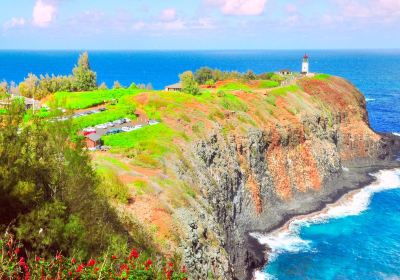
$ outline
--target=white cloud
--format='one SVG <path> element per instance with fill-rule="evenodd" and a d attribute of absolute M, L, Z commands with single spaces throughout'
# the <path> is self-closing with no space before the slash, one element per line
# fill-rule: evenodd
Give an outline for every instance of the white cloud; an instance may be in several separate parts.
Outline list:
<path fill-rule="evenodd" d="M 26 23 L 25 19 L 20 17 L 14 17 L 4 23 L 3 26 L 4 30 L 8 30 L 14 28 L 22 26 L 24 26 Z"/>
<path fill-rule="evenodd" d="M 229 15 L 244 16 L 254 16 L 261 15 L 264 11 L 266 6 L 267 0 L 205 0 L 208 5 L 218 6 L 223 14 Z"/>
<path fill-rule="evenodd" d="M 176 10 L 172 8 L 167 8 L 169 9 L 166 9 L 161 12 L 160 19 L 164 21 L 172 21 L 176 19 L 177 14 Z"/>
<path fill-rule="evenodd" d="M 36 0 L 36 2 L 33 9 L 33 23 L 35 26 L 42 27 L 48 27 L 54 20 L 56 16 L 57 12 L 57 1 L 55 0 Z"/>

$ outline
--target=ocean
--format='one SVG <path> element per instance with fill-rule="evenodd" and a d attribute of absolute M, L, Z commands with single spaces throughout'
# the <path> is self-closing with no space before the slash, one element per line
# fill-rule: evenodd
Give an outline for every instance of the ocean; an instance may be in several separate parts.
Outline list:
<path fill-rule="evenodd" d="M 268 244 L 273 250 L 271 262 L 257 276 L 261 279 L 400 279 L 400 170 L 380 171 L 377 175 L 377 181 L 341 204 L 329 207 L 328 212 L 310 218 L 297 220 L 291 224 L 288 231 L 261 237 L 261 241 Z M 273 71 L 289 68 L 294 71 L 300 70 L 303 51 L 224 51 L 132 51 L 119 52 L 89 51 L 91 65 L 98 75 L 98 81 L 111 86 L 116 79 L 126 87 L 132 82 L 145 84 L 151 83 L 156 90 L 178 81 L 178 74 L 186 70 L 195 70 L 203 65 L 224 70 L 246 71 L 251 69 L 257 73 Z M 310 57 L 310 70 L 345 77 L 358 87 L 366 97 L 371 126 L 377 131 L 400 134 L 400 50 L 318 50 L 307 52 Z M 69 74 L 79 55 L 79 51 L 0 51 L 0 80 L 20 82 L 30 72 L 37 74 Z"/>

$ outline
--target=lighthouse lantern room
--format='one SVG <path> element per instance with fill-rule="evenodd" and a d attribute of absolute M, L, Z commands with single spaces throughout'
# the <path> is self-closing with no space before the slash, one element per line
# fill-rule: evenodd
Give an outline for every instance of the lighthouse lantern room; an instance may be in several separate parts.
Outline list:
<path fill-rule="evenodd" d="M 309 57 L 306 53 L 303 58 L 302 67 L 302 71 L 301 73 L 305 75 L 308 75 L 309 73 Z"/>

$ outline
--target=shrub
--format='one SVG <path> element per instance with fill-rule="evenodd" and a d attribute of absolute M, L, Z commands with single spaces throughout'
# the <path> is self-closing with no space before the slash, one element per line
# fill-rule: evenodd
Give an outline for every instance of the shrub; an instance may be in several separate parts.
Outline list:
<path fill-rule="evenodd" d="M 149 280 L 157 279 L 160 280 L 187 280 L 186 267 L 180 267 L 172 260 L 154 258 L 134 248 L 128 254 L 122 255 L 120 251 L 113 254 L 108 254 L 96 259 L 90 258 L 85 260 L 73 257 L 66 257 L 60 252 L 51 258 L 44 258 L 38 255 L 33 258 L 26 258 L 27 253 L 22 245 L 16 241 L 12 235 L 6 234 L 4 238 L 0 239 L 0 279 L 22 279 L 26 280 L 35 279 L 88 279 L 92 280 L 99 279 L 116 279 Z"/>

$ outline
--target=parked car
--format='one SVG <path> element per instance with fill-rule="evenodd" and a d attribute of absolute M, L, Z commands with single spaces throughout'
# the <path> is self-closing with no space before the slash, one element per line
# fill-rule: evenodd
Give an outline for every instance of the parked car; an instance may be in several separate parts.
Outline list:
<path fill-rule="evenodd" d="M 102 129 L 106 129 L 108 126 L 105 124 L 98 124 L 100 125 L 96 125 L 95 128 Z"/>
<path fill-rule="evenodd" d="M 135 130 L 139 129 L 143 127 L 143 125 L 135 125 L 134 128 Z"/>
<path fill-rule="evenodd" d="M 118 125 L 123 124 L 123 121 L 121 120 L 117 120 L 113 122 L 113 124 Z"/>
<path fill-rule="evenodd" d="M 123 123 L 128 123 L 132 121 L 128 118 L 123 118 L 125 119 L 121 119 L 125 122 Z"/>
<path fill-rule="evenodd" d="M 123 127 L 120 129 L 124 132 L 130 132 L 134 130 L 134 128 L 132 127 Z"/>
<path fill-rule="evenodd" d="M 105 108 L 99 108 L 98 110 L 101 112 L 108 110 Z"/>
<path fill-rule="evenodd" d="M 151 120 L 147 123 L 150 125 L 155 125 L 159 123 L 160 122 L 155 120 Z"/>
<path fill-rule="evenodd" d="M 107 130 L 106 135 L 108 135 L 117 134 L 122 132 L 122 130 L 120 129 L 112 129 L 108 131 Z"/>
<path fill-rule="evenodd" d="M 104 124 L 108 127 L 112 127 L 115 125 L 111 122 L 109 122 Z"/>
<path fill-rule="evenodd" d="M 106 146 L 102 146 L 101 145 L 100 150 L 105 152 L 106 151 L 110 150 L 110 147 Z"/>

